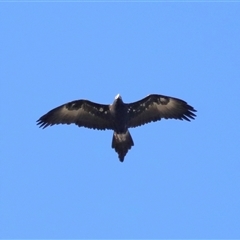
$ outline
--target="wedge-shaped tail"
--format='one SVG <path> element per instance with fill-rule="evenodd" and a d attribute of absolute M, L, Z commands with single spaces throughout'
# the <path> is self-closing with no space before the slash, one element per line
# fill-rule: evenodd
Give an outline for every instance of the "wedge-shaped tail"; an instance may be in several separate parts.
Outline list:
<path fill-rule="evenodd" d="M 130 150 L 133 145 L 134 147 L 134 143 L 130 134 L 128 130 L 127 131 L 126 133 L 116 134 L 118 133 L 114 132 L 112 140 L 112 146 L 118 154 L 118 156 L 121 162 L 125 161 L 124 160 L 125 155 L 127 154 L 128 150 Z"/>

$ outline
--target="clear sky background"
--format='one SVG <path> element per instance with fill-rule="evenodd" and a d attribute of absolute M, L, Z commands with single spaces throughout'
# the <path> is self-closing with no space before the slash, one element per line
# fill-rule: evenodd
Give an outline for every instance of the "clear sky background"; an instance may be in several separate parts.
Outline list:
<path fill-rule="evenodd" d="M 240 3 L 162 2 L 114 2 L 76 2 L 44 2 L 30 2 L 24 3 L 0 3 L 0 79 L 1 101 L 0 198 L 0 237 L 6 238 L 240 238 L 240 108 Z M 119 161 L 116 153 L 111 149 L 112 131 L 95 131 L 75 126 L 59 125 L 41 130 L 36 125 L 36 120 L 51 109 L 69 101 L 80 99 L 88 99 L 95 102 L 110 104 L 119 92 L 126 103 L 136 101 L 151 93 L 173 96 L 183 99 L 197 109 L 197 119 L 191 122 L 172 120 L 165 120 L 129 130 L 136 144 L 128 153 L 123 164 Z"/>

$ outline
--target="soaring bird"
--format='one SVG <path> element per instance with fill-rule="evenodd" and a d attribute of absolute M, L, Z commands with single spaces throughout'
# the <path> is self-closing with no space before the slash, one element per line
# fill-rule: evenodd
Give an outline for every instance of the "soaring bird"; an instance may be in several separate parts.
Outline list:
<path fill-rule="evenodd" d="M 43 128 L 57 124 L 70 124 L 74 123 L 80 127 L 84 127 L 101 130 L 113 130 L 112 147 L 118 154 L 119 159 L 122 163 L 129 149 L 135 145 L 128 129 L 132 127 L 137 127 L 148 123 L 157 121 L 163 118 L 168 119 L 191 120 L 197 116 L 193 113 L 197 111 L 181 99 L 162 95 L 153 94 L 149 95 L 141 100 L 131 103 L 124 103 L 121 96 L 118 94 L 115 98 L 113 103 L 109 105 L 95 103 L 88 100 L 77 100 L 69 102 L 53 109 L 41 117 L 37 121 L 37 125 Z"/>

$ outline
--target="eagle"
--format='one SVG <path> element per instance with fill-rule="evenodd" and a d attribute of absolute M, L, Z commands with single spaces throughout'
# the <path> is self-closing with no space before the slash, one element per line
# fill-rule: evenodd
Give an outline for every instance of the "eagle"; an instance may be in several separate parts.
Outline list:
<path fill-rule="evenodd" d="M 75 124 L 80 127 L 84 127 L 92 129 L 103 130 L 113 130 L 112 147 L 117 153 L 120 161 L 123 162 L 128 150 L 130 150 L 134 143 L 129 131 L 129 128 L 137 127 L 148 123 L 157 121 L 163 118 L 168 119 L 176 119 L 190 121 L 196 118 L 195 114 L 196 110 L 186 102 L 180 99 L 162 95 L 152 94 L 138 101 L 130 103 L 124 103 L 121 96 L 118 94 L 115 98 L 113 103 L 109 105 L 96 103 L 88 100 L 77 100 L 66 103 L 51 110 L 36 121 L 40 128 L 45 128 L 57 124 Z"/>

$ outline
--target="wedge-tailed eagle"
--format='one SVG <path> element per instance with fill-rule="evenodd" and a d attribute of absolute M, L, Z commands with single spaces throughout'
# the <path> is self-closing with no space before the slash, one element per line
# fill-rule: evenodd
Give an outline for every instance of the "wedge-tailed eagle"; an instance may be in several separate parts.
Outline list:
<path fill-rule="evenodd" d="M 120 161 L 123 162 L 125 156 L 134 144 L 133 140 L 128 129 L 132 127 L 137 127 L 148 123 L 157 121 L 163 118 L 168 119 L 191 120 L 197 116 L 193 113 L 197 111 L 184 101 L 180 99 L 162 95 L 153 94 L 146 97 L 139 101 L 131 103 L 124 103 L 119 93 L 115 98 L 113 104 L 108 105 L 96 103 L 86 100 L 78 100 L 69 102 L 51 110 L 37 120 L 37 125 L 43 128 L 57 124 L 70 124 L 74 123 L 80 127 L 84 127 L 101 130 L 113 130 L 112 146 L 118 154 Z"/>

